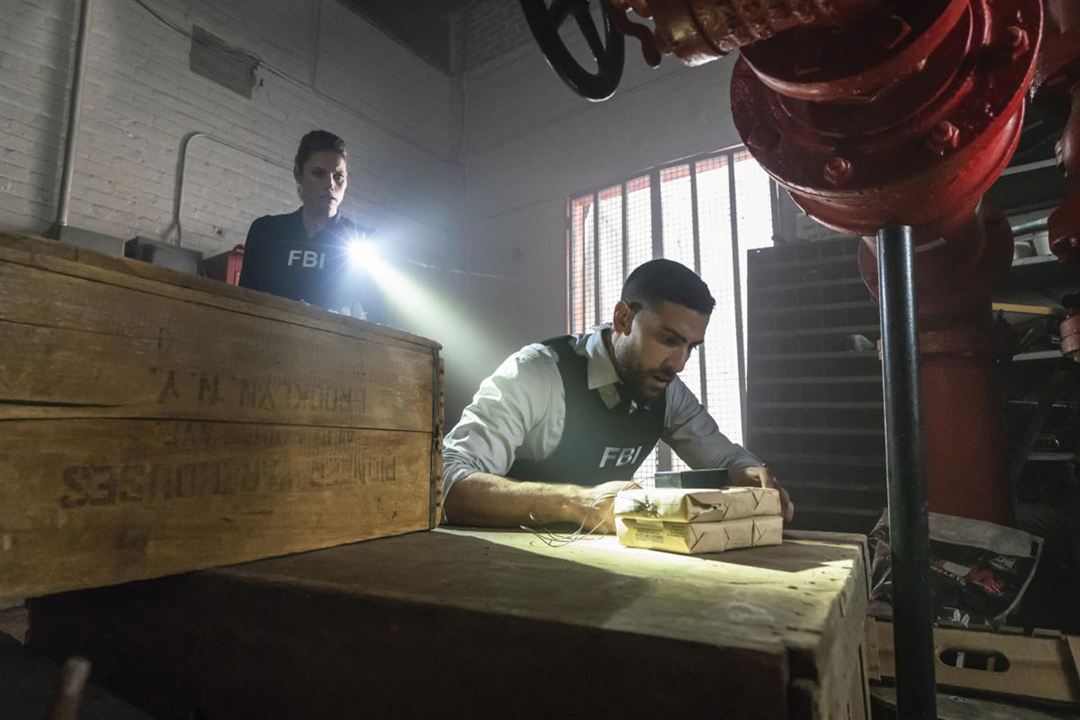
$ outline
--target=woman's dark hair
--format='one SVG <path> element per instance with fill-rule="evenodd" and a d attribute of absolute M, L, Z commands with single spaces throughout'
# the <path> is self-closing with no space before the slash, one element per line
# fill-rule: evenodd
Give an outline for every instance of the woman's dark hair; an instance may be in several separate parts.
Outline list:
<path fill-rule="evenodd" d="M 655 259 L 641 265 L 631 272 L 623 286 L 621 299 L 636 310 L 646 307 L 655 310 L 665 301 L 678 304 L 705 315 L 711 314 L 716 302 L 704 281 L 690 269 L 680 263 L 665 259 Z"/>
<path fill-rule="evenodd" d="M 294 177 L 299 178 L 302 174 L 305 163 L 315 153 L 323 151 L 335 152 L 347 159 L 347 153 L 345 141 L 333 133 L 323 130 L 313 130 L 302 137 L 294 162 Z"/>

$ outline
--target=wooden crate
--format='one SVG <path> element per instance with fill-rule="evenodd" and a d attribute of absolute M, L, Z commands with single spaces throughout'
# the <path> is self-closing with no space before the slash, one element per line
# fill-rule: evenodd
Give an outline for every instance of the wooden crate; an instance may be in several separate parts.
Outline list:
<path fill-rule="evenodd" d="M 30 602 L 30 645 L 58 658 L 76 652 L 92 659 L 98 681 L 162 718 L 364 717 L 543 718 L 868 718 L 863 639 L 867 596 L 864 537 L 815 533 L 787 537 L 784 544 L 694 557 L 622 547 L 610 536 L 550 548 L 528 532 L 441 529 L 165 579 L 41 598 Z"/>
<path fill-rule="evenodd" d="M 439 457 L 441 385 L 438 344 L 408 333 L 336 315 L 306 305 L 129 260 L 108 257 L 45 240 L 0 234 L 0 601 L 160 576 L 430 528 L 435 525 Z"/>
<path fill-rule="evenodd" d="M 1016 629 L 1007 629 L 997 632 L 956 628 L 934 628 L 935 671 L 937 683 L 941 686 L 1080 704 L 1080 638 L 1042 631 L 1029 636 Z M 883 678 L 895 679 L 893 623 L 883 620 L 874 621 L 878 654 L 877 670 Z M 943 656 L 950 651 L 961 651 L 968 655 L 981 657 L 997 655 L 985 664 L 990 667 L 958 667 L 943 660 Z"/>

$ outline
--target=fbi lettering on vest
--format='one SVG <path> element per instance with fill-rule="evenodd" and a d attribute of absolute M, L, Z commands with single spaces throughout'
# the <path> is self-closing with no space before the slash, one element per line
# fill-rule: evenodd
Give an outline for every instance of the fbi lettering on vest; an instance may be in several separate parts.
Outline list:
<path fill-rule="evenodd" d="M 287 266 L 291 267 L 296 263 L 305 268 L 323 268 L 325 264 L 325 253 L 316 252 L 311 250 L 298 250 L 294 249 L 289 251 Z"/>
<path fill-rule="evenodd" d="M 603 468 L 611 466 L 618 467 L 629 465 L 637 461 L 643 449 L 641 446 L 626 448 L 608 446 L 604 448 L 599 467 Z"/>

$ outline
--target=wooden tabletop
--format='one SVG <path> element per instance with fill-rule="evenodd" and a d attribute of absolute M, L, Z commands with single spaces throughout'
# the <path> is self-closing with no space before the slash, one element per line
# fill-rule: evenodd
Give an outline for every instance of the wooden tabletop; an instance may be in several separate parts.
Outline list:
<path fill-rule="evenodd" d="M 623 547 L 611 536 L 589 538 L 553 548 L 528 531 L 438 529 L 151 581 L 36 600 L 31 607 L 31 633 L 39 647 L 56 656 L 77 652 L 91 658 L 104 678 L 161 715 L 177 707 L 197 708 L 208 717 L 267 717 L 266 713 L 313 713 L 321 717 L 351 717 L 361 707 L 373 716 L 429 717 L 610 717 L 867 718 L 863 648 L 867 586 L 864 536 L 811 533 L 788 533 L 783 544 L 694 557 Z"/>
<path fill-rule="evenodd" d="M 349 594 L 409 600 L 664 637 L 719 646 L 779 650 L 826 656 L 848 611 L 865 607 L 866 583 L 862 536 L 818 533 L 789 533 L 783 544 L 694 557 L 621 546 L 613 536 L 590 537 L 561 547 L 551 547 L 529 531 L 441 529 L 212 570 L 208 573 L 262 583 L 316 586 Z"/>

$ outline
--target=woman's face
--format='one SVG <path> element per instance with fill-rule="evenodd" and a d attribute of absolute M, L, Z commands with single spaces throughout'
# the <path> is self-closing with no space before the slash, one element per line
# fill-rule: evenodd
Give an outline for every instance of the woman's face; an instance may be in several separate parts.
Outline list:
<path fill-rule="evenodd" d="M 347 170 L 345 157 L 335 151 L 319 151 L 312 154 L 304 164 L 301 174 L 297 179 L 299 196 L 305 210 L 320 214 L 325 213 L 328 218 L 336 215 L 338 207 L 347 186 Z"/>

